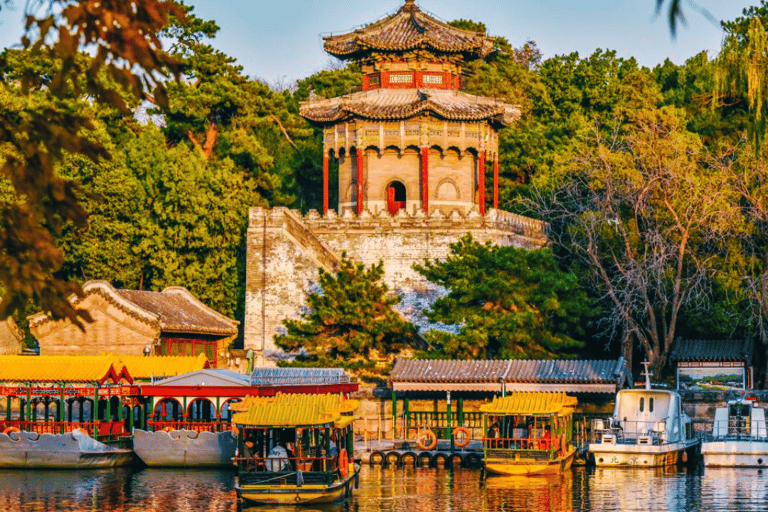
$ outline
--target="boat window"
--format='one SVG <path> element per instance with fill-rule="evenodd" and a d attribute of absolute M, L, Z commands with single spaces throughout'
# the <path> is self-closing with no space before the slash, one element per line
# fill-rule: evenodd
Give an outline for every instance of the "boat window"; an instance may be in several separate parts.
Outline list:
<path fill-rule="evenodd" d="M 639 408 L 640 412 L 643 412 L 644 410 L 644 397 L 641 397 L 640 400 L 640 404 Z"/>
<path fill-rule="evenodd" d="M 653 412 L 654 399 L 651 396 L 649 399 L 649 412 Z"/>

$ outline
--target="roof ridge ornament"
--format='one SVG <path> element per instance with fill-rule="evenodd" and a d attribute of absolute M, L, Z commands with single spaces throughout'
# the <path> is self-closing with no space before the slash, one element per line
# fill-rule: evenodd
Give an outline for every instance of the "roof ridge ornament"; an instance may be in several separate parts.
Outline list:
<path fill-rule="evenodd" d="M 406 11 L 411 11 L 411 12 L 419 10 L 417 5 L 415 4 L 415 0 L 405 0 L 404 4 L 401 10 Z"/>

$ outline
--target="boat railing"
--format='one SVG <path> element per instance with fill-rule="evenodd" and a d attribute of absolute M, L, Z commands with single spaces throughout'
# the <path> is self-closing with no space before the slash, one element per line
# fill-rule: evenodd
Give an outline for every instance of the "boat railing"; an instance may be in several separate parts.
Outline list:
<path fill-rule="evenodd" d="M 338 468 L 338 457 L 309 457 L 305 456 L 293 457 L 273 457 L 245 456 L 233 458 L 233 462 L 247 471 L 252 472 L 261 472 L 268 473 L 297 471 L 308 472 L 335 472 Z"/>
<path fill-rule="evenodd" d="M 598 443 L 635 444 L 661 444 L 665 441 L 666 422 L 662 420 L 652 420 L 634 421 L 624 420 L 620 422 L 605 421 L 599 419 L 593 420 L 592 437 L 592 442 Z"/>
<path fill-rule="evenodd" d="M 123 421 L 80 422 L 24 421 L 14 420 L 8 421 L 0 421 L 0 432 L 10 428 L 28 432 L 55 434 L 69 433 L 78 429 L 84 430 L 88 435 L 100 441 L 106 442 L 115 441 L 119 438 L 126 435 Z"/>
<path fill-rule="evenodd" d="M 204 431 L 211 432 L 226 432 L 232 430 L 232 424 L 228 422 L 215 422 L 193 421 L 176 421 L 154 420 L 147 420 L 148 429 L 153 431 L 170 430 L 186 430 L 195 431 L 199 433 Z"/>
<path fill-rule="evenodd" d="M 713 421 L 711 430 L 707 430 L 704 434 L 705 441 L 735 441 L 746 440 L 753 441 L 768 442 L 768 437 L 765 426 L 753 425 L 748 419 L 744 421 L 723 420 L 725 421 Z"/>

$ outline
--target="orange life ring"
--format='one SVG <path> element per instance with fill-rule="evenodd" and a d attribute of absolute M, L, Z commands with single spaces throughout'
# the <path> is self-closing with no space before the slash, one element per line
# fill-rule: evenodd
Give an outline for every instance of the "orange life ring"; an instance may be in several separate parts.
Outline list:
<path fill-rule="evenodd" d="M 464 447 L 468 445 L 471 440 L 471 432 L 466 428 L 461 426 L 454 429 L 453 434 L 454 440 L 454 444 L 458 447 Z M 458 436 L 461 434 L 461 437 Z"/>
<path fill-rule="evenodd" d="M 418 434 L 416 441 L 419 448 L 426 451 L 431 450 L 437 445 L 437 437 L 433 431 L 427 429 Z M 423 439 L 423 438 L 429 439 L 427 443 Z"/>
<path fill-rule="evenodd" d="M 342 477 L 346 478 L 349 473 L 349 461 L 347 451 L 346 449 L 342 449 L 338 456 L 338 461 L 339 471 Z"/>
<path fill-rule="evenodd" d="M 8 434 L 12 433 L 10 432 L 14 432 L 18 433 L 22 431 L 18 428 L 13 426 L 9 426 L 3 430 L 3 434 L 9 435 Z"/>

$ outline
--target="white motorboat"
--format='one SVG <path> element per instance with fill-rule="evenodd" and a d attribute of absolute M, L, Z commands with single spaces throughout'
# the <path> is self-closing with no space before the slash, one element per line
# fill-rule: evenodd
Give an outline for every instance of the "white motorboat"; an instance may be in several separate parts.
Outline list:
<path fill-rule="evenodd" d="M 701 441 L 694 431 L 691 418 L 683 411 L 680 394 L 673 390 L 652 389 L 650 382 L 650 374 L 647 369 L 648 363 L 643 363 L 646 367 L 646 385 L 644 389 L 631 389 L 621 390 L 617 393 L 613 416 L 607 421 L 598 419 L 593 421 L 593 431 L 594 439 L 587 448 L 597 466 L 608 467 L 624 466 L 631 467 L 655 467 L 673 465 L 687 460 L 697 454 Z"/>
<path fill-rule="evenodd" d="M 736 400 L 728 402 L 727 406 L 716 409 L 712 432 L 708 434 L 702 445 L 701 450 L 705 466 L 728 467 L 757 467 L 768 466 L 768 433 L 766 429 L 765 409 L 761 408 L 753 397 L 743 397 Z"/>

